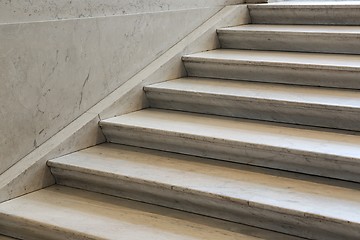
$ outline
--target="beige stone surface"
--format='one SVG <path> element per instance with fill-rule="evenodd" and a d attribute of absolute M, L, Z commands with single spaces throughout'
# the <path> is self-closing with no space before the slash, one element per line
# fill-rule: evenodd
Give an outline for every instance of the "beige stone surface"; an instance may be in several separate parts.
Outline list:
<path fill-rule="evenodd" d="M 24 158 L 11 168 L 4 173 L 0 175 L 0 202 L 5 201 L 42 188 L 46 187 L 55 183 L 54 178 L 51 174 L 49 169 L 46 165 L 47 160 L 57 157 L 104 142 L 106 140 L 98 126 L 99 118 L 97 114 L 92 114 L 88 113 L 84 114 L 59 133 L 46 142 Z"/>
<path fill-rule="evenodd" d="M 207 77 L 238 80 L 244 80 L 262 82 L 270 82 L 290 84 L 355 89 L 360 89 L 360 81 L 358 81 L 358 76 L 360 72 L 360 55 L 334 54 L 295 52 L 267 51 L 260 51 L 229 49 L 216 49 L 216 50 L 187 55 L 183 57 L 184 63 L 189 76 L 198 77 Z"/>
<path fill-rule="evenodd" d="M 360 182 L 359 176 L 360 168 L 359 164 L 360 156 L 360 136 L 343 131 L 316 129 L 258 121 L 174 111 L 153 109 L 145 109 L 140 111 L 101 121 L 100 124 L 109 142 L 124 144 L 208 157 L 224 160 L 287 170 L 355 181 Z"/>
<path fill-rule="evenodd" d="M 208 8 L 117 16 L 98 18 L 76 19 L 64 21 L 53 21 L 13 24 L 0 24 L 0 77 L 0 96 L 1 107 L 0 116 L 2 120 L 0 124 L 0 157 L 1 161 L 0 173 L 5 171 L 19 160 L 28 154 L 104 98 L 161 55 L 221 9 L 220 7 Z M 178 26 L 178 21 L 187 21 L 189 22 Z M 173 31 L 177 34 L 163 34 L 165 31 L 169 33 Z"/>
<path fill-rule="evenodd" d="M 301 52 L 314 52 L 335 53 L 356 54 L 360 54 L 360 48 L 358 43 L 360 40 L 360 26 L 335 26 L 313 25 L 277 25 L 251 24 L 249 25 L 240 26 L 217 29 L 222 48 L 260 50 L 294 51 Z"/>
<path fill-rule="evenodd" d="M 49 165 L 57 179 L 57 183 L 65 185 L 166 206 L 228 220 L 310 238 L 311 239 L 357 239 L 360 235 L 360 216 L 357 211 L 360 207 L 360 193 L 358 184 L 349 183 L 297 174 L 252 167 L 208 159 L 112 144 L 105 144 L 49 161 Z"/>
<path fill-rule="evenodd" d="M 227 80 L 223 79 L 193 78 L 190 77 L 173 80 L 151 85 L 145 87 L 146 95 L 150 102 L 150 107 L 176 110 L 245 118 L 307 125 L 360 131 L 360 126 L 358 123 L 360 120 L 360 92 L 356 90 L 349 90 L 341 89 L 266 83 Z"/>
<path fill-rule="evenodd" d="M 109 95 L 55 135 L 52 140 L 47 141 L 24 158 L 4 174 L 0 175 L 0 202 L 7 200 L 52 184 L 54 181 L 45 166 L 46 160 L 74 151 L 84 148 L 103 141 L 102 137 L 98 135 L 97 117 L 105 118 L 137 110 L 147 106 L 142 87 L 147 84 L 181 77 L 186 74 L 181 61 L 181 55 L 216 48 L 218 44 L 216 33 L 216 28 L 236 25 L 244 23 L 248 23 L 249 19 L 246 6 L 231 6 L 225 8 L 207 21 L 194 31 L 175 45 L 149 65 L 132 77 Z M 8 151 L 18 154 L 14 149 L 5 149 Z M 26 141 L 26 136 L 21 135 L 23 141 Z M 4 131 L 9 131 L 9 128 L 3 127 Z M 6 137 L 1 139 L 9 141 Z M 72 136 L 80 136 L 73 139 Z M 74 99 L 78 96 L 74 95 Z"/>
<path fill-rule="evenodd" d="M 5 236 L 1 235 L 0 236 L 0 240 L 14 240 L 15 238 Z"/>
<path fill-rule="evenodd" d="M 289 214 L 304 215 L 300 212 L 305 212 L 309 215 L 325 218 L 331 218 L 335 221 L 360 223 L 359 213 L 353 210 L 360 208 L 360 191 L 353 187 L 358 187 L 359 185 L 331 180 L 319 182 L 320 178 L 309 176 L 302 176 L 302 179 L 295 179 L 301 176 L 294 173 L 287 174 L 278 171 L 254 168 L 223 162 L 177 154 L 112 144 L 103 144 L 49 161 L 49 167 L 73 171 L 75 176 L 77 171 L 90 174 L 108 176 L 110 181 L 111 175 L 115 179 L 129 179 L 147 184 L 151 183 L 156 186 L 165 186 L 183 189 L 183 192 L 192 192 L 201 195 L 207 195 L 215 198 L 222 197 L 231 201 L 247 202 L 251 205 L 271 205 L 273 209 L 287 209 Z M 344 187 L 335 185 L 343 183 Z"/>
<path fill-rule="evenodd" d="M 104 195 L 59 186 L 55 186 L 9 201 L 0 205 L 0 232 L 24 239 L 115 239 L 141 240 L 145 239 L 168 240 L 203 240 L 207 239 L 222 240 L 235 240 L 276 239 L 291 240 L 296 238 L 276 233 L 199 216 L 194 214 L 186 213 L 141 203 L 124 200 Z"/>
<path fill-rule="evenodd" d="M 252 17 L 252 22 L 258 24 L 298 24 L 302 25 L 306 24 L 313 25 L 352 25 L 356 26 L 360 25 L 360 19 L 359 15 L 360 9 L 360 1 L 284 1 L 266 4 L 252 4 L 248 6 Z"/>
<path fill-rule="evenodd" d="M 227 49 L 218 49 L 216 50 L 203 52 L 185 56 L 183 58 L 186 62 L 187 60 L 200 61 L 206 61 L 213 62 L 218 60 L 226 62 L 239 62 L 243 61 L 251 64 L 253 62 L 268 62 L 268 64 L 272 64 L 288 66 L 295 65 L 295 64 L 304 65 L 314 68 L 327 67 L 335 69 L 347 69 L 355 71 L 360 71 L 360 56 L 355 55 L 333 54 L 332 55 L 312 53 L 294 53 L 288 52 L 266 51 L 235 50 Z"/>
<path fill-rule="evenodd" d="M 0 24 L 5 23 L 13 23 L 26 22 L 43 21 L 56 20 L 110 16 L 136 14 L 142 13 L 157 12 L 180 10 L 209 7 L 222 6 L 234 4 L 240 4 L 244 2 L 243 0 L 165 0 L 139 0 L 135 1 L 129 0 L 76 0 L 72 1 L 64 0 L 38 0 L 34 1 L 26 0 L 5 0 L 0 2 Z"/>

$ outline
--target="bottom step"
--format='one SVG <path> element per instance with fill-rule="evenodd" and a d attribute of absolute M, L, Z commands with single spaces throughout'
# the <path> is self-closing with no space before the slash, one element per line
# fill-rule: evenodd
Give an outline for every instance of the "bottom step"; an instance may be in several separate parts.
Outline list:
<path fill-rule="evenodd" d="M 208 239 L 217 240 L 246 240 L 267 239 L 300 240 L 298 238 L 260 229 L 183 212 L 146 204 L 70 188 L 58 186 L 53 186 L 4 203 L 0 204 L 0 233 L 26 240 L 39 239 L 55 240 L 64 239 L 91 239 L 162 240 L 203 240 Z"/>
<path fill-rule="evenodd" d="M 360 216 L 358 212 L 360 208 L 360 185 L 321 178 L 254 167 L 202 158 L 113 144 L 103 144 L 48 161 L 51 170 L 55 177 L 58 184 L 154 204 L 176 209 L 267 229 L 307 238 L 321 240 L 360 239 Z"/>
<path fill-rule="evenodd" d="M 6 236 L 0 235 L 0 240 L 17 240 L 14 238 L 8 237 Z"/>

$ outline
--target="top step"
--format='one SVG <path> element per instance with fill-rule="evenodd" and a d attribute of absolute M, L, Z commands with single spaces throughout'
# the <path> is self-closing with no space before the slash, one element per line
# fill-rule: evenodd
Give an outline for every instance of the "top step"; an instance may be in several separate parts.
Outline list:
<path fill-rule="evenodd" d="M 299 24 L 306 25 L 304 24 L 319 25 L 360 25 L 360 1 L 342 1 L 340 2 L 281 2 L 265 4 L 260 4 L 248 5 L 252 22 L 258 24 Z"/>

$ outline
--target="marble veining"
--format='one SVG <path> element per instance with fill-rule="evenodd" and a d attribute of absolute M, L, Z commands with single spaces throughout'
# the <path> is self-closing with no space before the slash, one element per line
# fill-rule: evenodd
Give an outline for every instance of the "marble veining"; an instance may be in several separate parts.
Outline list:
<path fill-rule="evenodd" d="M 213 158 L 222 160 L 293 171 L 360 182 L 359 174 L 360 168 L 358 164 L 360 153 L 360 136 L 351 134 L 345 131 L 323 131 L 307 127 L 296 127 L 289 125 L 207 115 L 155 109 L 146 109 L 99 122 L 109 142 L 149 148 Z"/>
<path fill-rule="evenodd" d="M 260 169 L 229 163 L 221 163 L 208 159 L 181 155 L 114 144 L 103 144 L 49 161 L 49 167 L 77 171 L 90 174 L 101 175 L 108 177 L 113 173 L 116 178 L 131 179 L 145 184 L 152 183 L 159 186 L 172 186 L 178 188 L 182 188 L 200 195 L 210 195 L 215 198 L 224 198 L 241 203 L 245 201 L 254 204 L 271 205 L 279 211 L 286 208 L 295 212 L 306 212 L 313 215 L 320 215 L 338 221 L 350 221 L 360 224 L 360 215 L 352 210 L 360 207 L 360 203 L 356 200 L 360 199 L 360 192 L 354 189 L 344 188 L 318 183 L 316 177 L 307 176 L 305 181 L 297 180 L 295 173 L 291 174 L 296 178 L 281 177 L 281 171 L 270 170 L 259 173 Z"/>
<path fill-rule="evenodd" d="M 2 137 L 0 141 L 0 173 L 4 171 L 25 155 L 36 148 L 118 87 L 217 12 L 220 8 L 208 8 L 168 12 L 152 13 L 100 18 L 21 24 L 0 25 L 0 91 L 0 133 Z M 169 34 L 163 35 L 164 31 L 175 34 Z M 178 22 L 186 23 L 179 26 Z"/>
<path fill-rule="evenodd" d="M 287 103 L 297 103 L 318 105 L 318 107 L 343 107 L 355 111 L 360 108 L 360 95 L 359 91 L 330 88 L 323 88 L 304 86 L 289 85 L 254 82 L 224 80 L 204 78 L 196 78 L 189 77 L 185 78 L 181 78 L 164 82 L 151 85 L 145 87 L 145 91 L 153 91 L 174 93 L 178 91 L 184 94 L 189 93 L 194 95 L 201 92 L 225 98 L 228 97 L 238 97 L 274 100 L 279 101 L 283 101 Z"/>
<path fill-rule="evenodd" d="M 356 26 L 360 25 L 359 11 L 360 1 L 328 1 L 288 1 L 265 4 L 257 4 L 249 5 L 249 10 L 252 17 L 252 22 L 256 24 L 277 24 L 324 25 L 351 25 Z"/>
<path fill-rule="evenodd" d="M 264 82 L 269 82 L 290 84 L 353 89 L 360 89 L 360 81 L 358 81 L 358 75 L 360 71 L 360 55 L 338 54 L 332 54 L 297 52 L 267 51 L 260 51 L 229 49 L 218 49 L 210 51 L 183 56 L 183 60 L 189 76 L 196 77 L 203 77 Z"/>
<path fill-rule="evenodd" d="M 201 113 L 270 121 L 325 127 L 359 131 L 360 127 L 357 123 L 360 121 L 360 92 L 356 90 L 352 90 L 291 85 L 227 80 L 203 78 L 195 78 L 187 77 L 151 85 L 144 88 L 151 107 L 158 108 Z"/>
<path fill-rule="evenodd" d="M 244 0 L 180 0 L 138 0 L 134 1 L 130 0 L 75 0 L 71 1 L 67 0 L 38 0 L 34 1 L 28 0 L 0 0 L 0 24 L 5 23 L 15 23 L 24 22 L 43 21 L 67 19 L 80 18 L 99 17 L 120 15 L 133 14 L 152 12 L 168 11 L 189 9 L 198 8 L 204 8 L 218 6 L 223 6 L 233 4 L 239 4 L 244 2 Z"/>
<path fill-rule="evenodd" d="M 100 132 L 98 126 L 99 118 L 102 119 L 138 110 L 147 107 L 142 88 L 145 85 L 185 76 L 185 71 L 181 61 L 182 55 L 214 48 L 218 47 L 218 42 L 216 38 L 216 31 L 217 27 L 231 26 L 250 22 L 246 5 L 238 5 L 225 7 L 184 38 L 154 61 L 132 77 L 114 91 L 60 131 L 29 154 L 23 158 L 7 171 L 0 175 L 0 202 L 5 201 L 48 186 L 54 183 L 54 180 L 45 164 L 47 160 L 104 142 L 104 138 Z"/>
<path fill-rule="evenodd" d="M 360 136 L 348 134 L 345 132 L 334 132 L 300 128 L 295 128 L 291 126 L 278 124 L 277 125 L 264 122 L 199 114 L 188 113 L 184 112 L 153 109 L 145 109 L 136 112 L 116 117 L 101 121 L 100 125 L 108 128 L 129 127 L 144 129 L 151 131 L 169 132 L 175 134 L 183 135 L 187 134 L 196 137 L 207 137 L 215 139 L 226 139 L 240 143 L 259 144 L 259 145 L 270 146 L 281 148 L 285 151 L 294 150 L 317 154 L 332 155 L 334 159 L 343 157 L 355 161 L 360 158 Z"/>
<path fill-rule="evenodd" d="M 113 144 L 105 144 L 49 161 L 49 165 L 59 184 L 126 198 L 133 199 L 237 222 L 314 239 L 357 239 L 360 235 L 359 229 L 360 217 L 358 213 L 352 210 L 359 208 L 359 198 L 358 185 L 332 180 L 324 180 L 317 177 L 300 175 L 295 173 L 288 173 L 276 170 L 263 169 L 190 156 Z"/>
<path fill-rule="evenodd" d="M 301 52 L 346 53 L 344 54 L 360 54 L 360 48 L 358 44 L 360 40 L 360 26 L 334 26 L 312 25 L 278 25 L 250 24 L 248 25 L 217 29 L 222 48 L 260 50 L 294 51 Z M 267 38 L 267 42 L 263 40 Z"/>
<path fill-rule="evenodd" d="M 16 237 L 26 238 L 31 237 L 41 239 L 48 237 L 59 239 L 124 239 L 141 240 L 145 239 L 168 240 L 202 240 L 206 239 L 221 240 L 255 240 L 268 239 L 299 240 L 298 238 L 256 228 L 222 221 L 197 215 L 146 204 L 70 188 L 54 186 L 5 203 L 0 206 L 0 232 Z M 17 226 L 24 226 L 23 231 L 13 231 Z M 12 217 L 11 221 L 6 220 L 7 215 Z"/>
<path fill-rule="evenodd" d="M 297 53 L 273 51 L 258 51 L 244 50 L 222 49 L 218 49 L 216 50 L 210 51 L 188 55 L 183 57 L 184 60 L 203 61 L 209 61 L 239 62 L 243 61 L 248 63 L 257 62 L 264 62 L 268 64 L 274 64 L 286 66 L 291 66 L 296 64 L 305 66 L 309 68 L 324 68 L 344 70 L 348 69 L 350 71 L 360 71 L 360 56 L 355 55 L 333 54 L 329 56 L 324 54 L 312 53 Z"/>
<path fill-rule="evenodd" d="M 0 236 L 0 240 L 17 240 L 14 238 L 1 235 Z"/>

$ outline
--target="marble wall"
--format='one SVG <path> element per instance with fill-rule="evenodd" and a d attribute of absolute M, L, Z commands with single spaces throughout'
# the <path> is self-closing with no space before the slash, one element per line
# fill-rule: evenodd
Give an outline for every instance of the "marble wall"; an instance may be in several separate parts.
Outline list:
<path fill-rule="evenodd" d="M 104 0 L 35 0 L 0 0 L 0 23 L 10 23 L 36 21 L 54 20 L 63 19 L 80 18 L 106 16 L 140 13 L 188 9 L 210 7 L 222 5 L 227 5 L 244 3 L 244 0 Z"/>
<path fill-rule="evenodd" d="M 65 10 L 78 5 L 81 0 L 75 1 L 24 1 L 32 10 L 21 8 L 20 1 L 0 0 L 0 51 L 0 168 L 0 174 L 31 152 L 113 91 L 220 10 L 220 4 L 235 3 L 239 1 L 216 0 L 162 1 L 108 1 L 115 5 L 120 2 L 127 9 L 106 7 L 102 9 L 97 7 L 100 1 L 88 1 L 92 7 L 75 7 L 75 11 Z M 73 18 L 77 19 L 55 20 L 54 18 Z M 40 3 L 47 4 L 48 8 L 42 7 Z M 103 17 L 107 15 L 118 14 L 120 10 L 120 15 Z M 137 14 L 121 14 L 137 11 Z M 90 15 L 79 13 L 89 11 Z M 201 7 L 205 5 L 215 5 L 211 7 Z M 10 6 L 11 12 L 6 13 Z"/>
<path fill-rule="evenodd" d="M 178 78 L 186 75 L 186 71 L 181 60 L 181 56 L 192 53 L 214 49 L 219 47 L 219 43 L 215 29 L 222 27 L 240 25 L 249 23 L 250 19 L 246 5 L 226 6 L 173 46 L 129 79 L 84 113 L 19 161 L 13 166 L 2 174 L 0 174 L 0 203 L 36 190 L 52 185 L 55 181 L 46 165 L 47 160 L 57 157 L 95 145 L 105 141 L 105 139 L 98 125 L 98 120 L 138 110 L 148 106 L 143 90 L 143 86 L 157 82 L 161 82 L 170 79 Z"/>

